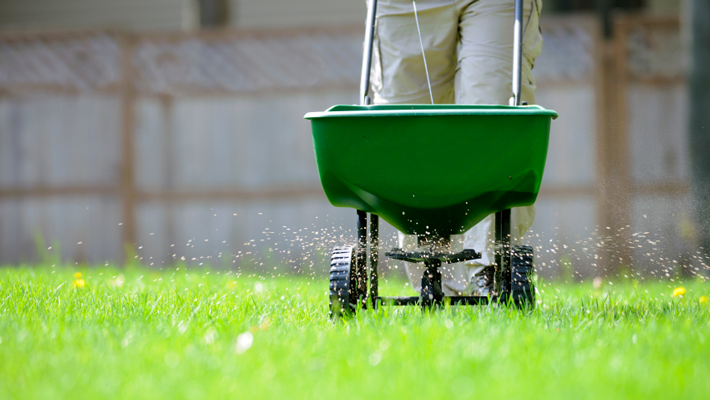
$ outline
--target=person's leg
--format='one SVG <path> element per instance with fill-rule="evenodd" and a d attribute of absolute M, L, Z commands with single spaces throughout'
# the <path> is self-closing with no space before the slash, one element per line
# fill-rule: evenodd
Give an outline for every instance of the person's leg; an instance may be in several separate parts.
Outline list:
<path fill-rule="evenodd" d="M 375 104 L 427 104 L 431 103 L 420 43 L 411 0 L 378 0 L 377 18 L 373 52 L 373 63 L 371 79 Z M 442 104 L 450 104 L 454 102 L 454 83 L 456 64 L 456 52 L 458 37 L 458 18 L 452 0 L 417 0 L 417 7 L 420 26 L 435 103 Z"/>
<path fill-rule="evenodd" d="M 514 0 L 475 0 L 477 1 L 461 3 L 466 6 L 460 9 L 460 39 L 458 49 L 458 63 L 455 78 L 455 96 L 457 104 L 507 104 L 512 92 L 513 37 L 514 13 Z M 542 4 L 541 0 L 524 0 L 524 25 L 522 75 L 522 90 L 521 99 L 531 104 L 535 104 L 535 82 L 532 72 L 535 60 L 542 50 L 542 37 L 539 26 L 539 15 Z"/>
<path fill-rule="evenodd" d="M 455 79 L 455 96 L 457 104 L 507 104 L 512 94 L 512 84 L 514 0 L 478 0 L 473 2 L 463 2 L 458 10 L 461 16 L 461 26 L 457 69 Z M 524 0 L 524 25 L 521 100 L 535 104 L 535 83 L 532 73 L 535 59 L 540 54 L 542 47 L 542 37 L 539 27 L 539 16 L 542 5 L 542 0 Z M 469 279 L 484 268 L 494 263 L 494 216 L 491 215 L 465 233 L 464 248 L 471 248 L 482 253 L 482 259 L 467 262 Z M 514 243 L 521 238 L 533 223 L 535 212 L 534 206 L 515 208 L 512 211 L 511 235 Z"/>

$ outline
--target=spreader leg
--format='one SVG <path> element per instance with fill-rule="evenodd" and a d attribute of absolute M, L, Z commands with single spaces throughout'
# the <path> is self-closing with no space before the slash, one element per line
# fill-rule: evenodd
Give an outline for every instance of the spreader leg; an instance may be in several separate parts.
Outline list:
<path fill-rule="evenodd" d="M 439 269 L 441 263 L 437 261 L 430 263 L 426 263 L 427 268 L 424 273 L 422 279 L 420 296 L 422 309 L 430 308 L 434 305 L 442 305 L 444 295 L 442 288 L 442 275 Z"/>
<path fill-rule="evenodd" d="M 506 300 L 510 291 L 510 274 L 511 256 L 510 252 L 511 248 L 511 208 L 495 213 L 495 247 L 496 251 L 495 256 L 496 269 L 495 280 L 495 287 L 500 299 L 504 301 Z"/>
<path fill-rule="evenodd" d="M 358 301 L 361 302 L 365 297 L 367 293 L 367 244 L 367 213 L 361 210 L 357 210 L 357 234 L 358 238 L 357 253 L 357 268 L 356 266 L 357 283 Z M 363 306 L 366 304 L 362 303 L 360 304 Z"/>
<path fill-rule="evenodd" d="M 370 253 L 370 283 L 369 298 L 374 309 L 377 305 L 378 287 L 378 274 L 379 228 L 379 217 L 374 214 L 370 214 L 370 245 L 369 249 Z"/>

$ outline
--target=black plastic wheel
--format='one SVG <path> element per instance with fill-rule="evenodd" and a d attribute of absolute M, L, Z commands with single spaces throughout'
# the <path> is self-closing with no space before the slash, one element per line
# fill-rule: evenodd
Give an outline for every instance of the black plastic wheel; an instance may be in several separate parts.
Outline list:
<path fill-rule="evenodd" d="M 351 315 L 357 311 L 359 298 L 357 277 L 356 270 L 357 266 L 356 259 L 356 250 L 354 246 L 334 247 L 331 260 L 330 277 L 329 314 L 331 319 L 337 319 L 347 315 Z"/>
<path fill-rule="evenodd" d="M 512 300 L 516 305 L 530 308 L 534 308 L 535 304 L 535 290 L 532 278 L 534 273 L 534 256 L 532 247 L 528 246 L 513 246 L 511 250 L 511 270 L 510 295 Z"/>

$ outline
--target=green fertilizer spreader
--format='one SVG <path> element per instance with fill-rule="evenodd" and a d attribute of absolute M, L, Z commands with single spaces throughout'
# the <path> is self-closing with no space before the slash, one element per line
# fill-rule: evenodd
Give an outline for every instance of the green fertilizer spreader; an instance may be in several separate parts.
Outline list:
<path fill-rule="evenodd" d="M 332 205 L 357 209 L 358 241 L 356 245 L 335 247 L 331 260 L 330 289 L 330 311 L 333 318 L 352 313 L 362 308 L 384 304 L 433 306 L 439 304 L 486 304 L 492 301 L 534 306 L 534 288 L 532 284 L 533 256 L 531 246 L 510 246 L 510 208 L 533 205 L 539 191 L 546 161 L 551 120 L 557 118 L 557 112 L 533 105 L 368 105 L 369 77 L 372 31 L 368 29 L 366 39 L 361 95 L 364 105 L 336 105 L 325 111 L 305 114 L 312 124 L 312 136 L 319 175 L 325 194 Z M 480 249 L 466 249 L 457 253 L 450 251 L 450 235 L 463 233 L 495 212 L 496 257 L 494 294 L 486 296 L 444 296 L 441 287 L 440 265 L 480 258 Z M 390 258 L 426 264 L 420 297 L 379 297 L 378 292 L 378 225 L 380 217 L 404 234 L 417 235 L 419 247 L 414 253 L 395 248 L 385 254 Z M 518 80 L 513 89 L 513 104 L 519 104 L 519 64 L 516 72 Z M 371 1 L 367 18 L 373 26 L 376 1 Z"/>

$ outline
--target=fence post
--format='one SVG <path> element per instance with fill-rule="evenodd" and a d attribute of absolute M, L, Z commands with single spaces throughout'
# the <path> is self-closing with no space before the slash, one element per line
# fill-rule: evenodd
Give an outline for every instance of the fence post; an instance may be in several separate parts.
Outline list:
<path fill-rule="evenodd" d="M 710 258 L 710 156 L 708 152 L 710 145 L 710 82 L 710 72 L 708 68 L 710 64 L 710 6 L 707 1 L 692 0 L 690 3 L 691 11 L 690 15 L 691 47 L 689 78 L 689 137 L 692 185 L 695 204 L 695 214 L 699 245 L 703 248 L 704 254 Z"/>
<path fill-rule="evenodd" d="M 603 39 L 599 63 L 597 111 L 599 115 L 597 122 L 597 202 L 599 210 L 599 238 L 603 243 L 600 253 L 601 257 L 597 270 L 600 275 L 610 275 L 616 273 L 621 265 L 629 265 L 630 255 L 626 244 L 629 234 L 632 182 L 631 183 L 626 107 L 626 39 L 627 20 L 615 22 L 612 37 Z"/>
<path fill-rule="evenodd" d="M 135 79 L 135 69 L 132 62 L 135 45 L 135 38 L 131 34 L 124 32 L 119 34 L 119 42 L 121 46 L 121 64 L 122 76 L 120 92 L 121 96 L 121 121 L 122 125 L 121 134 L 121 191 L 122 215 L 122 247 L 124 256 L 123 263 L 129 262 L 130 255 L 135 253 L 136 236 L 135 215 L 135 206 L 136 194 L 134 176 L 134 148 L 135 102 L 136 96 L 134 83 Z"/>

